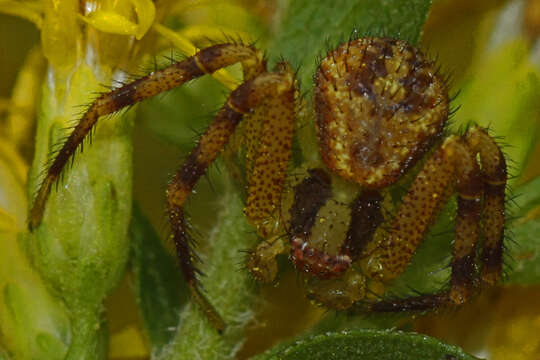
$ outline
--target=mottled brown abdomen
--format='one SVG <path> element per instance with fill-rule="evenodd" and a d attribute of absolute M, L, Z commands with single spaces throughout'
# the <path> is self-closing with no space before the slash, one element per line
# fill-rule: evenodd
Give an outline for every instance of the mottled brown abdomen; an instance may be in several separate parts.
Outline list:
<path fill-rule="evenodd" d="M 441 132 L 448 115 L 448 96 L 444 82 L 437 74 L 432 62 L 420 52 L 403 41 L 383 38 L 363 38 L 341 45 L 322 60 L 315 77 L 314 105 L 316 114 L 319 141 L 322 157 L 327 166 L 344 178 L 371 188 L 382 188 L 395 182 L 428 148 Z"/>

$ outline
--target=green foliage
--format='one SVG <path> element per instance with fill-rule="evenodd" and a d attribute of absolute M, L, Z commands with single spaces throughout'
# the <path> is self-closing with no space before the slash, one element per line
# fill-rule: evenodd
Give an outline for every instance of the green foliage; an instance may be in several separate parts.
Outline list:
<path fill-rule="evenodd" d="M 281 56 L 295 67 L 299 67 L 299 73 L 298 77 L 304 91 L 312 88 L 312 77 L 316 68 L 318 58 L 325 55 L 327 51 L 336 45 L 349 39 L 367 35 L 382 36 L 405 39 L 416 45 L 419 38 L 421 29 L 426 19 L 431 2 L 430 0 L 391 0 L 387 1 L 373 0 L 365 0 L 351 1 L 345 0 L 326 1 L 291 0 L 278 31 L 269 47 L 269 53 L 272 59 Z"/>
<path fill-rule="evenodd" d="M 169 329 L 177 324 L 178 319 L 177 315 L 181 305 L 188 299 L 189 291 L 176 264 L 176 260 L 166 251 L 157 234 L 139 209 L 134 207 L 131 229 L 131 238 L 133 251 L 132 264 L 135 277 L 135 292 L 142 319 L 154 352 L 158 352 L 161 348 L 171 340 L 173 333 Z"/>
<path fill-rule="evenodd" d="M 516 217 L 509 226 L 509 231 L 507 245 L 509 253 L 506 257 L 506 262 L 508 266 L 507 272 L 508 276 L 505 280 L 506 284 L 535 285 L 540 283 L 540 178 L 537 178 L 532 181 L 517 187 L 514 191 L 516 195 L 515 199 L 509 203 L 509 215 Z"/>
<path fill-rule="evenodd" d="M 457 347 L 445 344 L 433 338 L 424 335 L 407 333 L 390 330 L 353 330 L 319 335 L 297 342 L 290 346 L 280 346 L 264 354 L 257 356 L 253 360 L 317 360 L 321 359 L 344 360 L 354 359 L 371 360 L 398 360 L 431 359 L 473 360 L 477 359 L 465 353 Z"/>
<path fill-rule="evenodd" d="M 456 101 L 460 108 L 453 120 L 458 126 L 472 122 L 491 129 L 493 135 L 501 139 L 501 145 L 510 144 L 512 145 L 503 149 L 509 161 L 510 173 L 514 175 L 520 174 L 534 145 L 538 131 L 538 121 L 540 109 L 537 99 L 540 92 L 540 75 L 536 65 L 532 64 L 529 55 L 529 48 L 525 40 L 517 38 L 501 44 L 493 49 L 485 49 L 485 53 L 473 64 Z"/>
<path fill-rule="evenodd" d="M 192 148 L 197 135 L 203 132 L 206 126 L 211 120 L 211 114 L 223 104 L 225 88 L 214 79 L 210 77 L 204 77 L 194 82 L 187 84 L 180 88 L 170 91 L 167 95 L 152 99 L 140 105 L 137 114 L 138 123 L 170 142 L 178 146 L 182 151 L 187 152 Z"/>

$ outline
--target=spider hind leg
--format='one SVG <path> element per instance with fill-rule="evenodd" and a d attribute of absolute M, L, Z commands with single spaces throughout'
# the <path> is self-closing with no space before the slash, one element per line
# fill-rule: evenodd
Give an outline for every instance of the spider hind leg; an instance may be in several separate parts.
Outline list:
<path fill-rule="evenodd" d="M 369 310 L 386 312 L 415 310 L 420 311 L 461 304 L 468 300 L 479 285 L 493 285 L 500 277 L 502 266 L 502 257 L 505 217 L 504 193 L 506 182 L 506 165 L 504 157 L 496 142 L 482 128 L 474 127 L 463 137 L 453 136 L 447 139 L 427 162 L 413 183 L 394 222 L 387 243 L 378 252 L 383 265 L 389 266 L 393 273 L 387 274 L 386 279 L 393 278 L 403 271 L 416 247 L 421 239 L 413 236 L 418 243 L 411 243 L 411 236 L 403 233 L 403 229 L 407 230 L 415 225 L 415 230 L 424 234 L 429 221 L 419 222 L 410 211 L 418 204 L 418 198 L 424 202 L 431 197 L 432 209 L 436 209 L 435 203 L 441 201 L 440 192 L 434 188 L 435 184 L 449 184 L 454 187 L 458 197 L 458 205 L 455 226 L 455 236 L 451 266 L 450 289 L 434 294 L 421 295 L 402 299 L 391 299 L 379 301 L 368 305 Z M 481 234 L 483 236 L 480 278 L 479 282 L 476 247 Z M 404 259 L 399 258 L 399 251 L 404 248 L 410 249 L 409 257 Z M 426 213 L 425 204 L 419 214 L 430 220 L 434 217 L 435 213 Z M 475 158 L 479 155 L 481 169 Z M 435 182 L 433 177 L 435 173 L 439 175 Z M 401 260 L 395 261 L 396 256 Z"/>

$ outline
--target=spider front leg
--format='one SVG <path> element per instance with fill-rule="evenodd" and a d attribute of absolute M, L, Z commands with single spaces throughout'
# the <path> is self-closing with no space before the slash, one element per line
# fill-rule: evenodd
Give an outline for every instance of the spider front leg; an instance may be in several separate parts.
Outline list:
<path fill-rule="evenodd" d="M 195 300 L 205 313 L 214 327 L 220 331 L 224 329 L 225 323 L 214 308 L 201 292 L 194 261 L 197 257 L 191 247 L 192 241 L 186 226 L 183 210 L 183 205 L 198 180 L 206 171 L 209 165 L 223 149 L 244 115 L 261 114 L 260 120 L 266 122 L 262 126 L 273 129 L 283 123 L 291 123 L 294 116 L 294 75 L 287 69 L 279 69 L 274 73 L 263 73 L 244 83 L 231 93 L 226 103 L 199 141 L 169 185 L 167 192 L 168 210 L 173 239 L 184 275 Z M 272 130 L 262 142 L 254 166 L 253 174 L 249 178 L 248 199 L 245 211 L 250 221 L 258 228 L 264 227 L 264 220 L 271 215 L 278 202 L 290 152 L 291 131 L 284 139 L 270 137 L 274 130 Z M 284 102 L 280 108 L 266 108 L 267 100 L 274 98 Z M 281 147 L 282 151 L 274 152 L 276 144 Z M 269 169 L 273 170 L 272 174 L 266 173 Z"/>
<path fill-rule="evenodd" d="M 93 101 L 71 133 L 47 170 L 34 199 L 30 212 L 28 224 L 31 231 L 40 225 L 46 210 L 46 204 L 52 185 L 58 182 L 60 176 L 68 162 L 82 145 L 83 141 L 95 126 L 101 116 L 114 113 L 124 108 L 179 86 L 193 79 L 241 61 L 245 67 L 251 73 L 256 74 L 265 71 L 265 63 L 261 52 L 250 46 L 239 44 L 220 44 L 202 50 L 195 55 L 184 60 L 172 64 L 164 69 L 153 72 L 148 75 L 114 90 L 103 94 Z"/>
<path fill-rule="evenodd" d="M 289 164 L 296 113 L 295 95 L 297 90 L 294 85 L 289 91 L 269 97 L 247 117 L 244 132 L 244 142 L 246 149 L 246 166 L 248 185 L 248 193 L 246 205 L 244 211 L 251 224 L 255 226 L 258 235 L 264 239 L 255 249 L 249 251 L 245 264 L 256 280 L 263 282 L 270 282 L 275 279 L 277 272 L 277 263 L 275 257 L 286 250 L 283 234 L 284 230 L 284 218 L 282 212 L 282 202 L 283 190 Z M 293 74 L 292 70 L 287 63 L 279 63 L 276 67 L 276 71 Z"/>
<path fill-rule="evenodd" d="M 183 203 L 196 182 L 223 147 L 243 115 L 250 114 L 257 109 L 269 98 L 280 98 L 286 94 L 294 94 L 293 73 L 282 69 L 274 73 L 267 73 L 265 60 L 261 52 L 252 47 L 241 44 L 220 44 L 202 50 L 193 56 L 164 68 L 98 97 L 89 107 L 62 147 L 44 176 L 30 211 L 29 222 L 30 230 L 36 229 L 46 214 L 46 204 L 52 185 L 57 182 L 66 164 L 74 155 L 101 116 L 113 113 L 126 107 L 181 85 L 190 80 L 238 62 L 242 63 L 247 81 L 230 94 L 227 104 L 221 109 L 214 122 L 200 140 L 198 145 L 188 158 L 185 164 L 174 178 L 168 189 L 169 215 L 180 264 L 196 301 L 203 309 L 214 326 L 220 331 L 225 327 L 224 322 L 200 291 L 193 260 L 196 256 L 190 246 L 190 239 L 187 233 L 182 208 Z M 281 157 L 279 162 L 288 161 L 289 153 L 277 152 Z M 272 156 L 262 156 L 272 162 L 277 159 Z M 287 106 L 294 112 L 294 101 Z M 279 144 L 290 149 L 290 145 L 280 142 Z M 262 167 L 265 163 L 259 163 L 256 168 Z M 277 173 L 284 177 L 284 171 Z M 251 202 L 256 202 L 256 195 Z"/>
<path fill-rule="evenodd" d="M 493 139 L 482 129 L 474 127 L 463 138 L 451 135 L 427 161 L 408 191 L 385 240 L 379 244 L 373 244 L 367 255 L 366 270 L 372 278 L 386 282 L 396 277 L 404 270 L 436 215 L 439 208 L 446 199 L 444 195 L 449 187 L 456 190 L 458 204 L 455 228 L 450 289 L 437 294 L 377 302 L 371 305 L 370 309 L 377 311 L 427 310 L 445 305 L 458 305 L 468 300 L 477 283 L 476 270 L 476 245 L 481 232 L 485 238 L 482 259 L 482 282 L 493 284 L 500 276 L 502 265 L 502 253 L 504 233 L 504 192 L 506 181 L 506 167 L 503 155 Z M 482 170 L 479 168 L 476 157 L 479 153 Z"/>

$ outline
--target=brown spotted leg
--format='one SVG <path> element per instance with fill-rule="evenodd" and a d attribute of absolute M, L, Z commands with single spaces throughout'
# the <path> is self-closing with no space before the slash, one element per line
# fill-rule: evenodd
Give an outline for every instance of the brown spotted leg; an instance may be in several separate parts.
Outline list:
<path fill-rule="evenodd" d="M 451 149 L 451 160 L 455 165 L 455 187 L 457 194 L 457 213 L 455 221 L 455 236 L 453 246 L 453 253 L 451 265 L 451 272 L 450 289 L 447 303 L 458 305 L 466 302 L 475 286 L 476 276 L 475 260 L 476 256 L 476 246 L 480 233 L 479 225 L 482 206 L 483 184 L 481 173 L 476 160 L 476 154 L 462 140 L 453 145 L 453 152 Z M 446 299 L 439 300 L 444 303 Z M 437 306 L 436 302 L 433 307 Z"/>
<path fill-rule="evenodd" d="M 266 98 L 252 113 L 245 117 L 243 133 L 243 141 L 246 151 L 246 170 L 248 185 L 248 194 L 244 212 L 248 220 L 256 229 L 259 236 L 264 240 L 259 243 L 256 248 L 248 252 L 246 260 L 246 266 L 256 280 L 263 282 L 270 282 L 274 280 L 278 269 L 275 257 L 286 250 L 283 235 L 284 220 L 280 213 L 281 208 L 284 184 L 291 154 L 292 140 L 296 115 L 295 96 L 296 87 L 292 87 L 289 91 Z M 287 63 L 279 63 L 274 71 L 292 74 L 294 73 Z"/>
<path fill-rule="evenodd" d="M 293 89 L 293 74 L 289 72 L 281 72 L 279 73 L 264 73 L 244 83 L 231 93 L 227 102 L 217 115 L 215 119 L 203 135 L 169 185 L 167 192 L 168 208 L 173 238 L 184 274 L 196 301 L 206 314 L 214 327 L 220 331 L 224 329 L 225 324 L 214 308 L 203 295 L 200 290 L 197 278 L 197 271 L 192 261 L 196 256 L 190 246 L 191 241 L 186 226 L 182 206 L 200 177 L 205 173 L 209 165 L 223 149 L 243 116 L 250 113 L 255 109 L 267 98 L 275 96 L 279 97 Z"/>
<path fill-rule="evenodd" d="M 126 107 L 181 85 L 206 73 L 211 73 L 219 69 L 238 62 L 242 62 L 245 68 L 252 69 L 264 67 L 264 61 L 261 53 L 254 48 L 239 44 L 220 44 L 202 50 L 193 56 L 173 64 L 161 70 L 156 71 L 133 82 L 107 93 L 103 94 L 92 103 L 67 139 L 54 159 L 52 165 L 48 168 L 45 176 L 38 190 L 30 211 L 29 224 L 30 231 L 39 225 L 44 215 L 45 205 L 53 184 L 58 181 L 60 175 L 69 159 L 73 157 L 76 151 L 93 128 L 101 116 L 116 112 Z"/>
<path fill-rule="evenodd" d="M 491 286 L 495 284 L 501 277 L 502 270 L 504 243 L 505 211 L 505 192 L 507 177 L 507 171 L 506 162 L 501 150 L 494 140 L 489 136 L 485 130 L 478 127 L 473 127 L 468 131 L 466 139 L 469 145 L 475 152 L 480 154 L 480 158 L 485 185 L 484 206 L 482 216 L 482 231 L 484 238 L 482 256 L 481 254 L 482 268 L 481 279 L 483 284 Z"/>
<path fill-rule="evenodd" d="M 425 234 L 427 228 L 436 215 L 437 210 L 445 199 L 444 192 L 448 186 L 454 187 L 458 196 L 458 206 L 455 227 L 455 238 L 453 246 L 452 272 L 449 291 L 428 295 L 392 300 L 386 300 L 372 304 L 369 309 L 376 311 L 393 311 L 426 310 L 446 305 L 457 305 L 466 302 L 475 286 L 476 274 L 475 260 L 476 246 L 480 232 L 480 221 L 484 184 L 483 178 L 476 159 L 476 149 L 470 145 L 472 136 L 468 135 L 467 140 L 454 136 L 448 138 L 426 163 L 411 186 L 391 227 L 386 242 L 371 252 L 374 263 L 370 264 L 371 276 L 376 279 L 387 281 L 396 277 L 404 270 Z M 480 153 L 484 173 L 486 171 L 484 155 Z M 495 147 L 495 143 L 488 138 Z M 472 131 L 480 131 L 476 128 Z M 489 142 L 483 137 L 483 141 Z"/>
<path fill-rule="evenodd" d="M 248 195 L 244 212 L 249 220 L 256 228 L 259 235 L 266 239 L 280 232 L 277 216 L 283 192 L 283 187 L 291 154 L 292 140 L 294 132 L 295 116 L 295 89 L 294 85 L 280 94 L 274 94 L 266 98 L 250 115 L 248 120 L 250 124 L 258 124 L 259 132 L 248 134 L 244 137 L 247 147 L 246 157 L 248 184 Z M 287 63 L 279 63 L 274 71 L 293 77 L 293 71 Z"/>

